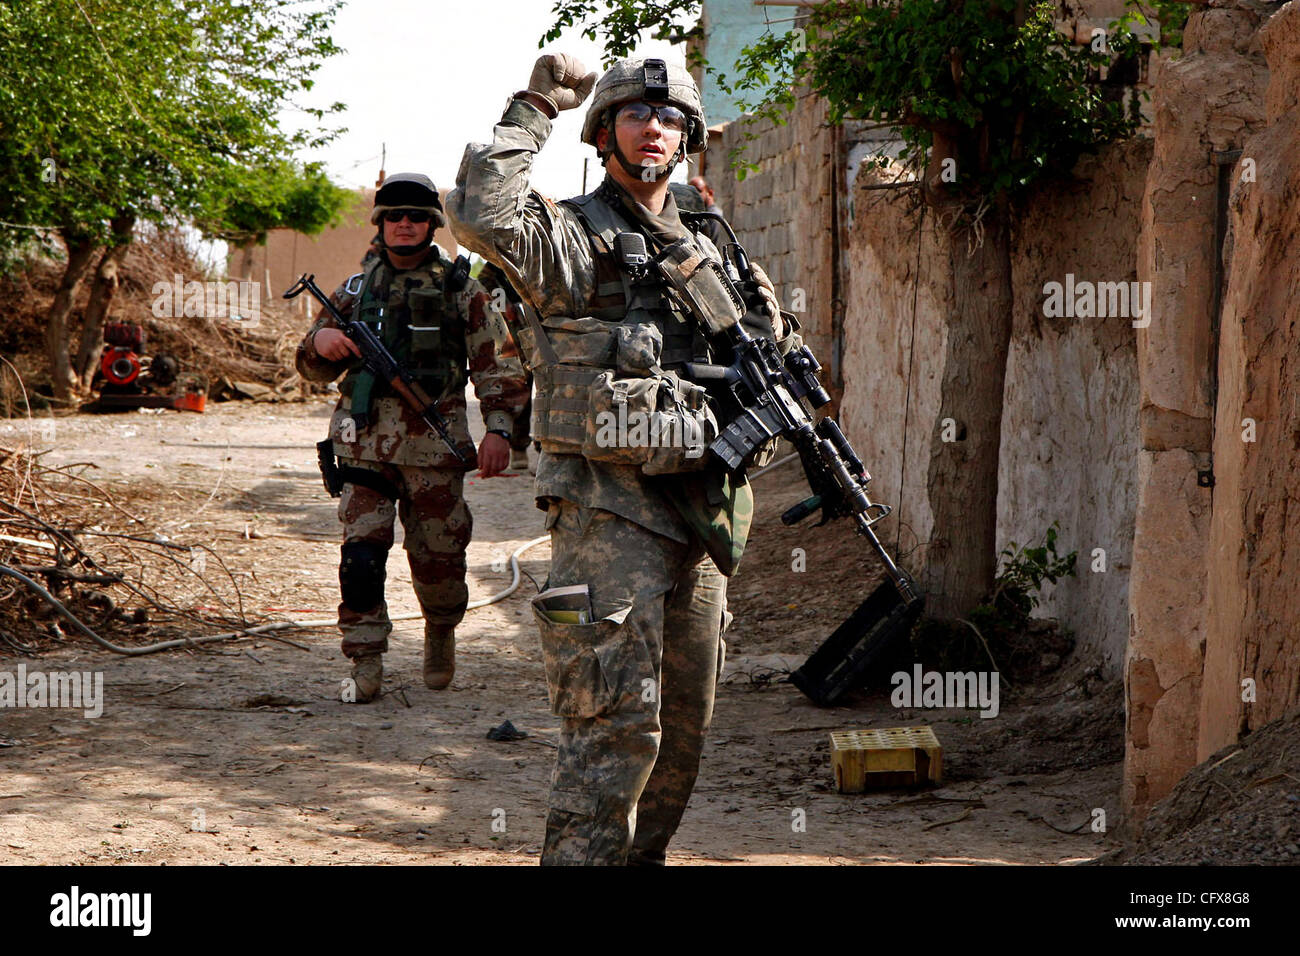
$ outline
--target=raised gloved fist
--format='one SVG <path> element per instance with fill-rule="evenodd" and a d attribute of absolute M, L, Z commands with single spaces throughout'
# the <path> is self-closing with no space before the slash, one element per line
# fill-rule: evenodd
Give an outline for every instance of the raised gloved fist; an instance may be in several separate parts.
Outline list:
<path fill-rule="evenodd" d="M 558 111 L 572 109 L 581 105 L 590 94 L 597 80 L 597 72 L 588 72 L 577 58 L 568 54 L 544 54 L 536 61 L 528 85 L 528 91 L 544 98 Z"/>

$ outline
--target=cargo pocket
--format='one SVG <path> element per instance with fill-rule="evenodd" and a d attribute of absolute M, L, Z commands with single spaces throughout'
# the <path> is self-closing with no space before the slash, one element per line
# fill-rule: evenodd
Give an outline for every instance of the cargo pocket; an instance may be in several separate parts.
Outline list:
<path fill-rule="evenodd" d="M 551 710 L 558 717 L 589 718 L 615 712 L 627 702 L 639 700 L 643 678 L 652 676 L 648 652 L 641 641 L 623 627 L 630 605 L 592 623 L 570 623 L 557 621 L 534 601 L 533 608 L 540 632 Z"/>

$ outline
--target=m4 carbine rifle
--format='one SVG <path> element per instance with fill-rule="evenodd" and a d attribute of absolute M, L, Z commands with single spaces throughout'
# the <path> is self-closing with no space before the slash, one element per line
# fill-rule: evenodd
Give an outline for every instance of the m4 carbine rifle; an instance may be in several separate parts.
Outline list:
<path fill-rule="evenodd" d="M 832 400 L 816 376 L 821 367 L 807 345 L 792 350 L 783 357 L 773 339 L 750 333 L 741 319 L 718 321 L 718 309 L 701 309 L 699 287 L 708 287 L 713 278 L 692 288 L 692 274 L 711 267 L 734 306 L 734 314 L 742 316 L 756 298 L 758 284 L 744 250 L 723 217 L 712 213 L 683 213 L 682 219 L 714 218 L 730 236 L 720 268 L 675 243 L 655 260 L 678 301 L 715 339 L 729 343 L 733 360 L 727 365 L 687 363 L 684 375 L 706 388 L 719 404 L 719 422 L 727 423 L 709 448 L 729 472 L 742 475 L 761 448 L 774 438 L 786 438 L 799 455 L 812 495 L 783 512 L 782 522 L 790 526 L 820 510 L 820 524 L 849 515 L 880 558 L 891 582 L 877 589 L 793 676 L 792 681 L 818 704 L 830 704 L 861 679 L 911 627 L 924 606 L 912 577 L 899 568 L 872 528 L 891 512 L 889 506 L 871 501 L 868 491 L 869 473 L 834 419 L 828 416 L 817 422 L 813 414 Z M 628 251 L 621 240 L 618 251 L 627 261 Z M 795 317 L 782 313 L 788 323 Z"/>
<path fill-rule="evenodd" d="M 306 291 L 322 303 L 336 322 L 338 329 L 358 346 L 364 366 L 378 379 L 386 382 L 406 405 L 418 414 L 423 421 L 438 434 L 451 452 L 464 465 L 470 467 L 470 460 L 453 440 L 447 423 L 437 410 L 437 402 L 428 395 L 404 366 L 394 358 L 375 333 L 366 323 L 344 316 L 314 282 L 314 275 L 305 274 L 282 296 L 288 300 Z"/>

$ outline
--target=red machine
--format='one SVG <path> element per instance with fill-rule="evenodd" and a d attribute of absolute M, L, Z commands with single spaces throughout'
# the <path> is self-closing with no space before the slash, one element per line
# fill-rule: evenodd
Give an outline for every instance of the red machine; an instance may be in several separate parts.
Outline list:
<path fill-rule="evenodd" d="M 144 351 L 144 333 L 142 328 L 128 323 L 108 323 L 104 330 L 105 345 L 100 365 L 100 372 L 107 384 L 114 386 L 127 386 L 135 382 L 143 370 L 143 363 L 139 353 Z"/>
<path fill-rule="evenodd" d="M 165 408 L 203 412 L 206 400 L 206 385 L 196 376 L 181 376 L 178 362 L 174 356 L 162 354 L 151 357 L 145 355 L 145 334 L 143 328 L 130 322 L 106 323 L 104 330 L 105 344 L 96 381 L 100 391 L 99 398 L 83 408 L 88 411 L 120 411 L 146 407 Z"/>

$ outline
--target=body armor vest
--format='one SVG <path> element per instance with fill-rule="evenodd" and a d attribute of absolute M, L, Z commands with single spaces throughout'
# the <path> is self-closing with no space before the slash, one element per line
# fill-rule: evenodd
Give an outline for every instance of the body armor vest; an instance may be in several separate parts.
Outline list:
<path fill-rule="evenodd" d="M 404 366 L 436 402 L 456 388 L 465 386 L 468 358 L 465 339 L 467 317 L 461 314 L 455 298 L 455 290 L 448 281 L 452 265 L 438 255 L 410 272 L 425 272 L 428 277 L 427 283 L 408 277 L 403 288 L 394 284 L 395 269 L 380 257 L 372 261 L 362 275 L 362 284 L 354 305 L 353 319 L 368 323 L 396 360 Z M 339 388 L 351 397 L 351 413 L 361 428 L 365 425 L 373 398 L 391 393 L 391 389 L 363 367 L 350 372 Z"/>
<path fill-rule="evenodd" d="M 711 360 L 707 342 L 692 320 L 677 309 L 668 296 L 663 278 L 653 269 L 644 279 L 634 280 L 620 262 L 615 251 L 615 238 L 619 233 L 640 230 L 598 191 L 562 202 L 574 209 L 590 240 L 595 270 L 595 288 L 584 317 L 550 316 L 541 319 L 541 330 L 549 341 L 555 362 L 532 362 L 538 385 L 534 406 L 533 434 L 544 450 L 557 454 L 580 454 L 585 440 L 590 452 L 591 385 L 608 369 L 623 377 L 640 378 L 676 371 L 686 362 Z M 702 394 L 692 400 L 697 403 L 703 401 Z"/>
<path fill-rule="evenodd" d="M 652 270 L 647 278 L 634 282 L 622 266 L 614 249 L 614 240 L 618 233 L 639 230 L 601 197 L 601 189 L 588 195 L 563 201 L 576 211 L 591 241 L 596 270 L 596 289 L 589 308 L 591 315 L 604 321 L 629 324 L 652 323 L 659 327 L 663 338 L 661 366 L 672 370 L 686 362 L 707 360 L 707 343 L 694 322 L 677 310 L 667 296 L 662 278 Z"/>

